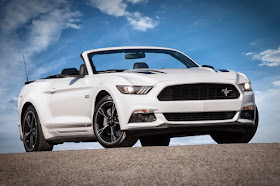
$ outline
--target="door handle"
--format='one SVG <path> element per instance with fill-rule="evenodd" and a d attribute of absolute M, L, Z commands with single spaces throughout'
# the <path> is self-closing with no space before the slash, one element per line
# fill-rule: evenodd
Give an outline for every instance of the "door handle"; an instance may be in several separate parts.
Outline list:
<path fill-rule="evenodd" d="M 56 90 L 54 87 L 51 91 L 50 89 L 50 93 L 53 94 L 57 91 Z"/>

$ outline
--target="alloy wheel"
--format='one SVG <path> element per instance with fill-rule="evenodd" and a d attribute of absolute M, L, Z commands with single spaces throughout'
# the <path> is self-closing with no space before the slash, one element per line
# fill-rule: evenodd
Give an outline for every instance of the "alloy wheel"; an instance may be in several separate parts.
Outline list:
<path fill-rule="evenodd" d="M 28 111 L 25 115 L 23 126 L 23 141 L 25 146 L 28 151 L 32 151 L 34 148 L 36 144 L 37 140 L 37 127 L 38 125 L 37 120 L 35 115 L 32 111 Z"/>
<path fill-rule="evenodd" d="M 113 144 L 117 142 L 122 136 L 125 133 L 121 131 L 119 123 L 117 111 L 115 105 L 113 101 L 107 101 L 102 104 L 99 107 L 96 113 L 95 121 L 97 134 L 100 140 L 107 144 Z"/>

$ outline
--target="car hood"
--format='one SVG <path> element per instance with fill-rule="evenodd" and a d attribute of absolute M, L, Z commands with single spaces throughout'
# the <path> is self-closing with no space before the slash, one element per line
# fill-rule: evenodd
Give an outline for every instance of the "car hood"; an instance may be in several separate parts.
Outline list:
<path fill-rule="evenodd" d="M 210 68 L 198 67 L 183 69 L 137 69 L 125 71 L 117 75 L 125 79 L 135 85 L 154 85 L 161 82 L 167 82 L 167 81 L 171 84 L 197 83 L 205 83 L 209 82 L 222 83 L 235 83 L 237 78 L 237 73 L 233 71 L 223 70 L 214 70 Z"/>

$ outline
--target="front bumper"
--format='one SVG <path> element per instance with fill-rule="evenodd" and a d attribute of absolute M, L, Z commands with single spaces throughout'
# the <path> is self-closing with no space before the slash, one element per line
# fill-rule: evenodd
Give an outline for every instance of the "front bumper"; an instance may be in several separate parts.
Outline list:
<path fill-rule="evenodd" d="M 121 127 L 122 130 L 131 131 L 135 131 L 151 129 L 159 129 L 163 127 L 171 128 L 174 127 L 201 127 L 225 125 L 225 126 L 246 125 L 254 125 L 254 120 L 244 119 L 240 118 L 240 114 L 243 107 L 251 106 L 256 107 L 255 103 L 254 94 L 252 91 L 246 92 L 240 89 L 238 85 L 235 85 L 239 92 L 241 96 L 237 99 L 220 100 L 216 100 L 174 101 L 160 101 L 156 98 L 163 88 L 167 86 L 164 82 L 158 84 L 146 95 L 126 95 L 119 92 L 115 92 L 116 96 L 113 98 L 116 103 Z M 203 112 L 225 112 L 227 111 L 235 111 L 236 113 L 232 119 L 219 120 L 187 121 L 169 121 L 164 117 L 163 113 L 180 113 Z M 129 123 L 129 120 L 133 112 L 142 109 L 148 109 L 153 111 L 156 117 L 156 121 L 150 122 Z"/>
<path fill-rule="evenodd" d="M 182 125 L 168 124 L 164 124 L 158 127 L 154 128 L 142 129 L 135 130 L 131 129 L 126 132 L 130 132 L 137 136 L 160 135 L 167 135 L 170 137 L 182 137 L 187 136 L 202 135 L 214 133 L 219 132 L 236 132 L 241 133 L 246 132 L 246 129 L 254 127 L 256 127 L 255 125 L 251 123 L 246 123 L 233 122 L 229 123 L 221 123 L 213 124 L 209 125 L 209 124 Z"/>

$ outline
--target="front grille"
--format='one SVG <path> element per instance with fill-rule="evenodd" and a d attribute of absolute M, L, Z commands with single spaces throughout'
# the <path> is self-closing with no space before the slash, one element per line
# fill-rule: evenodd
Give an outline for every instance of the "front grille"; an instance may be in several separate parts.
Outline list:
<path fill-rule="evenodd" d="M 226 84 L 210 84 L 203 83 L 199 84 L 189 84 L 177 85 L 171 86 L 164 88 L 158 96 L 159 101 L 171 101 L 190 100 L 205 100 L 226 99 L 235 99 L 239 98 L 240 95 L 238 91 L 234 85 Z"/>
<path fill-rule="evenodd" d="M 187 113 L 163 113 L 163 114 L 168 121 L 196 121 L 213 120 L 222 120 L 231 119 L 235 116 L 236 112 L 237 111 L 230 111 L 228 112 L 205 112 Z"/>

